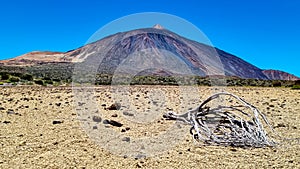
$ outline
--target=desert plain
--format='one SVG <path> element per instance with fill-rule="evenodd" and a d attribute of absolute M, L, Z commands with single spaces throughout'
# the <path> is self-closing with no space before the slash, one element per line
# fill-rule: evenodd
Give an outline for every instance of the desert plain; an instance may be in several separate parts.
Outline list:
<path fill-rule="evenodd" d="M 106 145 L 102 145 L 93 140 L 83 126 L 79 111 L 83 109 L 89 112 L 87 103 L 78 103 L 71 87 L 8 86 L 2 86 L 0 92 L 0 168 L 253 168 L 300 168 L 300 144 L 299 140 L 300 136 L 300 90 L 293 90 L 281 87 L 274 88 L 268 87 L 228 87 L 221 89 L 239 96 L 255 106 L 265 114 L 277 133 L 282 137 L 290 140 L 275 138 L 278 143 L 277 147 L 253 148 L 244 148 L 213 146 L 208 146 L 195 142 L 187 129 L 184 137 L 162 152 L 147 156 L 134 158 L 113 152 Z M 162 116 L 167 110 L 173 110 L 180 113 L 196 107 L 205 99 L 212 94 L 212 87 L 197 87 L 197 92 L 187 92 L 188 99 L 180 93 L 180 89 L 175 86 L 130 86 L 128 99 L 119 99 L 117 92 L 111 90 L 109 86 L 97 86 L 93 94 L 98 111 L 93 113 L 98 113 L 98 117 L 91 119 L 85 119 L 91 121 L 91 132 L 99 130 L 98 125 L 108 120 L 112 120 L 121 124 L 114 125 L 106 124 L 106 127 L 126 138 L 152 137 L 168 130 L 175 122 L 165 120 Z M 146 116 L 151 120 L 141 123 L 130 121 L 128 117 L 138 116 L 138 112 L 158 113 L 154 116 Z M 132 112 L 121 109 L 108 109 L 117 102 L 121 106 L 130 104 Z M 130 142 L 128 138 L 120 141 Z M 172 141 L 166 140 L 165 146 Z M 178 133 L 173 133 L 174 137 Z M 181 90 L 185 90 L 184 86 Z"/>

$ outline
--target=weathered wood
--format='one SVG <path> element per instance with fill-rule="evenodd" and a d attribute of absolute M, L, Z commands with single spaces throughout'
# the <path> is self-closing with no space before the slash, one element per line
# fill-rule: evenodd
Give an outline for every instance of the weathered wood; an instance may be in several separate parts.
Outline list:
<path fill-rule="evenodd" d="M 276 144 L 267 134 L 263 127 L 261 120 L 273 131 L 274 131 L 272 127 L 269 123 L 265 115 L 258 110 L 257 108 L 236 95 L 230 93 L 222 92 L 223 93 L 218 93 L 211 96 L 202 102 L 198 108 L 194 109 L 182 114 L 177 114 L 174 112 L 167 112 L 163 117 L 169 120 L 176 120 L 181 121 L 187 124 L 192 126 L 190 132 L 194 139 L 198 141 L 202 141 L 204 144 L 213 145 L 231 146 L 240 147 L 256 147 L 275 146 Z M 208 106 L 208 103 L 221 97 L 227 97 L 226 96 L 234 99 L 242 105 L 219 105 L 216 107 L 212 107 Z"/>

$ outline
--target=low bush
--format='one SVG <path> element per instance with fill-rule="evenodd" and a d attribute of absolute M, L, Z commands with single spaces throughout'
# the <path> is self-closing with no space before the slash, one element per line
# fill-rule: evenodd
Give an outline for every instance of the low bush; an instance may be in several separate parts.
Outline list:
<path fill-rule="evenodd" d="M 282 86 L 281 82 L 277 81 L 273 81 L 272 84 L 273 87 L 281 87 Z"/>
<path fill-rule="evenodd" d="M 295 90 L 300 90 L 300 85 L 293 85 L 292 89 Z"/>
<path fill-rule="evenodd" d="M 43 80 L 39 79 L 37 79 L 33 81 L 35 82 L 33 83 L 40 85 L 45 85 Z"/>
<path fill-rule="evenodd" d="M 20 78 L 19 77 L 11 76 L 9 79 L 10 82 L 15 83 L 20 81 Z"/>
<path fill-rule="evenodd" d="M 1 75 L 1 80 L 8 80 L 10 77 L 11 76 L 7 73 L 2 72 Z"/>
<path fill-rule="evenodd" d="M 53 81 L 51 80 L 45 80 L 44 83 L 53 85 Z"/>
<path fill-rule="evenodd" d="M 33 76 L 29 74 L 23 74 L 25 75 L 21 75 L 21 79 L 29 81 L 33 81 Z"/>
<path fill-rule="evenodd" d="M 31 82 L 26 83 L 26 85 L 33 85 L 33 82 L 29 81 Z"/>

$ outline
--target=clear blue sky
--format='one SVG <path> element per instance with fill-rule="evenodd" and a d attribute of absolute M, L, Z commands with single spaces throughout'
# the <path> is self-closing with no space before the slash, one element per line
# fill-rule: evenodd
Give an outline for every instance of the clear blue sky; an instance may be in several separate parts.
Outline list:
<path fill-rule="evenodd" d="M 214 46 L 236 55 L 249 62 L 263 69 L 279 69 L 300 76 L 300 67 L 299 63 L 300 49 L 300 0 L 287 0 L 289 1 L 275 0 L 262 1 L 260 0 L 244 1 L 238 0 L 170 0 L 113 0 L 111 1 L 91 0 L 12 0 L 8 1 L 1 1 L 0 10 L 0 35 L 1 39 L 0 44 L 0 59 L 4 59 L 14 57 L 32 51 L 40 50 L 59 51 L 67 51 L 84 45 L 91 36 L 100 28 L 112 21 L 121 17 L 131 14 L 145 12 L 161 12 L 175 15 L 187 20 L 202 30 L 210 40 Z"/>

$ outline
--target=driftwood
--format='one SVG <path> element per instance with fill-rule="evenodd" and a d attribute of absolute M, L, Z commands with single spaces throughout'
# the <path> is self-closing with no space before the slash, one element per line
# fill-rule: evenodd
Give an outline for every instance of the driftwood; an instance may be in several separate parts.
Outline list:
<path fill-rule="evenodd" d="M 261 120 L 273 131 L 272 127 L 265 116 L 255 107 L 238 96 L 229 93 L 221 92 L 213 95 L 201 103 L 200 106 L 183 114 L 177 114 L 174 112 L 167 112 L 163 117 L 169 120 L 176 120 L 181 121 L 192 126 L 190 132 L 194 139 L 209 145 L 233 146 L 236 147 L 257 147 L 274 146 L 276 143 L 272 139 L 268 137 L 267 132 L 265 131 Z M 211 105 L 213 101 L 217 101 L 217 104 Z M 230 103 L 230 105 L 225 105 L 225 101 Z"/>

